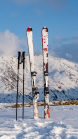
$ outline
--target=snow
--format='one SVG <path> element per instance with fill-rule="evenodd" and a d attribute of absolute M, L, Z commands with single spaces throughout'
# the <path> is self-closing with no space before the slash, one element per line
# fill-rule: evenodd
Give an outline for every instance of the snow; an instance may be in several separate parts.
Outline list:
<path fill-rule="evenodd" d="M 39 118 L 38 120 L 34 120 L 33 117 L 33 107 L 25 107 L 25 113 L 24 111 L 25 117 L 24 115 L 24 120 L 22 120 L 22 108 L 18 108 L 18 119 L 17 121 L 15 120 L 16 116 L 16 109 L 14 108 L 3 108 L 3 104 L 1 102 L 0 104 L 0 108 L 2 107 L 2 109 L 0 109 L 0 135 L 0 139 L 78 139 L 78 107 L 77 105 L 61 106 L 56 106 L 50 107 L 50 114 L 51 118 L 49 119 L 44 119 L 43 115 L 44 111 L 44 107 L 43 106 L 39 106 Z M 7 104 L 10 105 L 12 104 Z"/>
<path fill-rule="evenodd" d="M 50 97 L 50 101 L 54 100 L 65 100 L 78 99 L 78 63 L 76 63 L 66 60 L 62 58 L 56 58 L 49 55 L 49 85 Z M 17 57 L 12 57 L 14 56 L 9 57 L 2 55 L 0 55 L 0 102 L 3 103 L 15 103 L 16 101 L 17 83 Z M 35 70 L 37 71 L 36 82 L 38 88 L 39 96 L 39 102 L 44 101 L 43 88 L 44 85 L 43 80 L 43 59 L 42 55 L 38 55 L 40 54 L 34 56 L 35 62 Z M 31 86 L 31 78 L 30 69 L 29 58 L 27 55 L 25 61 L 25 102 L 32 101 L 32 96 L 31 91 L 32 93 Z M 20 67 L 20 71 L 19 85 L 19 102 L 22 102 L 23 79 L 22 70 L 23 65 L 21 63 Z"/>
<path fill-rule="evenodd" d="M 1 55 L 0 58 L 0 139 L 52 139 L 78 139 L 78 105 L 58 106 L 50 106 L 50 119 L 44 119 L 44 108 L 45 107 L 41 106 L 38 107 L 39 111 L 39 119 L 35 120 L 33 118 L 33 107 L 25 107 L 24 115 L 24 120 L 22 120 L 22 107 L 18 108 L 18 119 L 16 122 L 16 109 L 11 107 L 16 101 L 17 80 L 17 57 L 8 57 Z M 54 100 L 65 100 L 63 99 L 69 100 L 74 99 L 78 99 L 78 63 L 71 62 L 67 60 L 60 58 L 56 58 L 49 55 L 49 77 L 50 101 Z M 35 62 L 35 68 L 37 72 L 37 85 L 39 93 L 39 103 L 43 103 L 44 99 L 43 88 L 43 59 L 42 55 L 38 55 L 40 54 L 34 56 Z M 24 101 L 27 102 L 32 102 L 31 86 L 30 69 L 29 62 L 29 58 L 27 55 L 26 59 L 25 68 L 25 97 Z M 19 103 L 21 103 L 23 99 L 22 98 L 22 76 L 23 78 L 22 71 L 22 64 L 20 67 L 19 89 L 19 94 L 18 99 Z"/>

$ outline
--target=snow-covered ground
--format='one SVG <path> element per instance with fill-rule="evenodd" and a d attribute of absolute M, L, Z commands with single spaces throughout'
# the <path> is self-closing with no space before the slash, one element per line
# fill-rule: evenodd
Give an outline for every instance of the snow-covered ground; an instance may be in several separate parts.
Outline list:
<path fill-rule="evenodd" d="M 25 116 L 23 121 L 22 118 L 22 107 L 18 108 L 18 119 L 16 122 L 16 109 L 11 107 L 5 108 L 5 106 L 9 106 L 13 105 L 16 101 L 17 80 L 17 58 L 15 57 L 8 57 L 1 55 L 0 58 L 0 139 L 52 139 L 78 139 L 78 105 L 60 106 L 50 106 L 50 119 L 44 119 L 44 108 L 43 106 L 39 106 L 39 119 L 34 121 L 33 116 L 33 107 L 25 107 L 25 111 L 24 114 Z M 71 62 L 67 60 L 60 58 L 56 58 L 49 55 L 49 79 L 50 101 L 61 100 L 65 100 L 63 99 L 69 100 L 74 99 L 78 99 L 78 63 Z M 38 54 L 34 56 L 35 60 L 35 68 L 37 72 L 37 85 L 39 93 L 39 102 L 43 102 L 44 100 L 43 87 L 43 56 Z M 26 59 L 25 68 L 25 102 L 29 102 L 32 101 L 31 86 L 30 68 L 29 63 L 29 58 L 27 55 Z M 21 104 L 22 101 L 22 82 L 23 84 L 22 76 L 23 78 L 22 71 L 22 64 L 20 67 L 19 89 L 19 94 L 18 99 Z"/>
<path fill-rule="evenodd" d="M 24 120 L 22 120 L 22 108 L 18 108 L 18 119 L 17 121 L 15 120 L 16 116 L 16 109 L 14 108 L 8 108 L 0 109 L 0 139 L 78 139 L 78 106 L 76 105 L 70 105 L 68 106 L 51 106 L 50 109 L 50 114 L 51 118 L 49 119 L 44 119 L 43 115 L 44 111 L 44 107 L 42 106 L 39 107 L 39 118 L 38 120 L 34 120 L 33 117 L 33 107 L 25 107 L 25 113 Z M 3 107 L 4 104 L 0 103 L 0 108 Z M 10 105 L 9 103 L 8 105 Z"/>

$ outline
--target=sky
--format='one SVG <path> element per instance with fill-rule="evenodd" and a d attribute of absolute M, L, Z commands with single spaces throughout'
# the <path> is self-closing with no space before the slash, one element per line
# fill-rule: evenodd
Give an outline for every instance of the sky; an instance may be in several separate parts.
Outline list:
<path fill-rule="evenodd" d="M 77 54 L 78 46 L 78 0 L 6 0 L 0 0 L 0 52 L 1 54 L 12 55 L 17 55 L 17 52 L 20 51 L 26 51 L 26 55 L 28 55 L 28 49 L 27 42 L 26 31 L 28 27 L 32 27 L 33 31 L 33 37 L 34 53 L 40 52 L 41 54 L 42 52 L 42 46 L 41 31 L 44 26 L 48 27 L 49 33 L 49 54 L 56 57 L 62 57 L 71 60 L 77 60 L 78 58 Z"/>

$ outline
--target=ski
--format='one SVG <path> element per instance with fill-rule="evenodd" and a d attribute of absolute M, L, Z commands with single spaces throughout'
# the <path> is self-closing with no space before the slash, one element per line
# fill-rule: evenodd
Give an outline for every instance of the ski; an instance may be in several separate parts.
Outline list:
<path fill-rule="evenodd" d="M 33 42 L 32 29 L 30 26 L 28 29 L 27 27 L 27 33 L 26 31 L 27 35 L 27 39 L 28 45 L 29 54 L 30 68 L 31 76 L 32 90 L 33 104 L 33 111 L 34 119 L 35 119 L 39 118 L 38 109 L 38 105 L 37 101 L 39 97 L 39 92 L 37 92 L 38 88 L 36 86 L 36 76 L 37 72 L 35 71 L 34 62 L 34 55 L 33 46 Z"/>
<path fill-rule="evenodd" d="M 43 70 L 44 84 L 44 118 L 50 118 L 49 104 L 49 89 L 48 76 L 48 28 L 47 27 L 43 27 L 42 30 L 42 43 L 43 57 Z"/>

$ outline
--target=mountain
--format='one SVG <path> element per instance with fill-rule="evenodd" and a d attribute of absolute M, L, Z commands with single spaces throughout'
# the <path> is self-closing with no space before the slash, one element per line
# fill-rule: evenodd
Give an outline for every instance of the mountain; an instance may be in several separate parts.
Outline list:
<path fill-rule="evenodd" d="M 49 55 L 49 83 L 50 97 L 50 101 L 55 100 L 67 100 L 78 99 L 78 63 L 71 62 L 62 58 L 59 58 L 53 57 Z M 17 66 L 18 60 L 17 62 L 17 57 L 10 56 L 12 57 L 7 57 L 3 55 L 0 55 L 0 102 L 4 103 L 11 102 L 16 102 L 17 82 Z M 37 71 L 37 75 L 36 79 L 38 89 L 40 94 L 39 97 L 39 101 L 44 101 L 43 84 L 43 59 L 42 55 L 38 54 L 37 53 L 34 57 L 35 61 L 35 70 Z M 29 58 L 30 57 L 26 56 L 25 63 L 25 102 L 32 101 L 31 80 L 30 71 Z M 22 68 L 23 66 L 21 63 L 20 67 L 19 76 L 19 102 L 22 102 L 23 78 L 23 72 Z"/>

